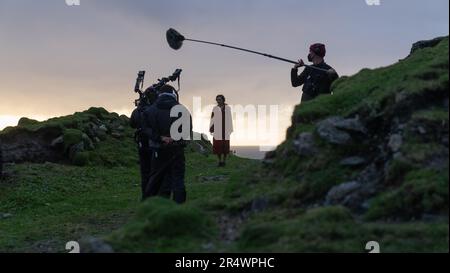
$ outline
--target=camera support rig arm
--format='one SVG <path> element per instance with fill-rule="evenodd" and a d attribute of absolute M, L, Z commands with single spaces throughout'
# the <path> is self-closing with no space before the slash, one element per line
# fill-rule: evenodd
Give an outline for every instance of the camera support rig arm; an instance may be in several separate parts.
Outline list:
<path fill-rule="evenodd" d="M 145 96 L 143 90 L 142 92 L 143 87 L 145 74 L 147 72 L 143 71 L 139 71 L 138 74 L 138 76 L 136 80 L 134 91 L 139 94 L 139 99 L 135 100 L 135 104 L 137 107 L 140 102 Z"/>
<path fill-rule="evenodd" d="M 180 91 L 180 78 L 182 70 L 183 69 L 176 69 L 174 73 L 171 75 L 167 77 L 164 77 L 160 79 L 159 78 L 157 83 L 152 85 L 148 90 L 149 90 L 152 92 L 159 93 L 159 89 L 165 85 L 170 82 L 178 81 L 178 88 L 179 89 L 175 90 L 177 96 L 177 100 L 179 100 L 178 92 Z"/>
<path fill-rule="evenodd" d="M 180 85 L 179 83 L 182 70 L 183 69 L 176 69 L 174 73 L 171 75 L 167 77 L 164 77 L 160 79 L 158 79 L 158 83 L 155 84 L 150 87 L 153 90 L 158 91 L 161 87 L 170 82 L 172 82 L 178 80 L 178 88 L 177 93 L 180 89 Z"/>

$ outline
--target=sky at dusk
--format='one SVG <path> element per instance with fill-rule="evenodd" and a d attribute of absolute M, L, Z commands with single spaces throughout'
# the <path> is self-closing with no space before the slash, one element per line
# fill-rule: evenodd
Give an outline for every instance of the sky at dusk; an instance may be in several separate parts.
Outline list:
<path fill-rule="evenodd" d="M 310 1 L 294 0 L 168 0 L 160 1 L 129 0 L 81 0 L 79 6 L 67 6 L 64 0 L 0 0 L 0 129 L 17 123 L 17 119 L 24 116 L 41 120 L 85 110 L 92 106 L 101 106 L 108 110 L 130 115 L 137 95 L 133 91 L 137 70 L 147 70 L 146 85 L 152 84 L 157 78 L 170 74 L 177 68 L 183 68 L 181 100 L 193 112 L 193 97 L 201 98 L 202 107 L 214 103 L 216 94 L 225 94 L 230 105 L 278 106 L 279 133 L 270 140 L 276 144 L 282 141 L 294 106 L 300 102 L 301 90 L 290 86 L 290 64 L 227 49 L 186 42 L 181 50 L 175 51 L 169 48 L 165 40 L 165 31 L 172 26 L 189 38 L 200 39 L 240 46 L 290 59 L 307 58 L 309 44 L 320 42 L 327 44 L 327 63 L 334 67 L 340 75 L 351 75 L 366 67 L 373 68 L 389 65 L 408 55 L 412 42 L 449 34 L 449 0 L 381 0 L 380 6 L 368 6 L 365 0 L 345 0 L 341 1 L 321 0 Z M 194 113 L 194 128 L 201 132 L 200 124 L 211 114 L 206 111 Z M 236 145 L 263 144 L 253 140 L 234 139 Z"/>

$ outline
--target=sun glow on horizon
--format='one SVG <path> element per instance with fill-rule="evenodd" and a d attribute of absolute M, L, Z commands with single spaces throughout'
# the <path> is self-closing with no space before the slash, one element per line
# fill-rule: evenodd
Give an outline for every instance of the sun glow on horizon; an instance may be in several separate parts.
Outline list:
<path fill-rule="evenodd" d="M 12 126 L 16 126 L 20 118 L 21 117 L 16 116 L 6 115 L 0 115 L 0 130 L 2 130 L 7 127 Z"/>
<path fill-rule="evenodd" d="M 11 127 L 17 126 L 20 119 L 24 117 L 25 116 L 11 115 L 0 115 L 0 131 L 8 127 L 13 126 Z M 31 115 L 33 116 L 27 116 L 27 118 L 28 118 L 39 121 L 43 121 L 48 119 L 52 117 L 40 116 L 35 116 Z"/>
<path fill-rule="evenodd" d="M 258 130 L 249 124 L 247 119 L 243 120 L 236 120 L 236 116 L 233 117 L 234 131 L 231 138 L 231 145 L 235 147 L 258 146 L 264 151 L 269 151 L 280 144 L 285 138 L 285 133 L 290 124 L 290 117 L 293 110 L 292 106 L 283 105 L 279 107 L 278 120 L 276 133 L 269 134 L 269 132 L 263 129 L 262 132 L 258 127 Z M 211 142 L 212 140 L 212 135 L 208 131 L 211 114 L 211 110 L 207 107 L 204 108 L 199 110 L 193 111 L 193 109 L 189 109 L 193 117 L 194 132 L 205 134 Z M 3 115 L 0 114 L 0 131 L 10 126 L 17 126 L 20 119 L 24 117 L 39 121 L 44 121 L 53 118 L 67 115 L 56 114 L 51 116 L 35 115 L 13 115 L 9 114 Z M 120 115 L 125 115 L 130 117 L 133 109 L 124 107 L 125 108 L 105 109 L 108 111 L 114 112 Z M 264 113 L 268 121 L 270 120 L 269 113 Z"/>

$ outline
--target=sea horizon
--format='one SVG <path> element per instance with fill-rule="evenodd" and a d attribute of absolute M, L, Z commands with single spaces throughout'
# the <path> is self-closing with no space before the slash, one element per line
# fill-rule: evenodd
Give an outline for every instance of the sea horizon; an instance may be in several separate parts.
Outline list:
<path fill-rule="evenodd" d="M 259 160 L 263 160 L 267 152 L 275 149 L 277 147 L 272 147 L 272 149 L 266 149 L 266 147 L 262 147 L 257 145 L 252 145 L 254 146 L 249 145 L 251 146 L 231 146 L 231 151 L 237 156 L 243 158 L 254 159 Z M 261 148 L 265 148 L 262 151 Z"/>

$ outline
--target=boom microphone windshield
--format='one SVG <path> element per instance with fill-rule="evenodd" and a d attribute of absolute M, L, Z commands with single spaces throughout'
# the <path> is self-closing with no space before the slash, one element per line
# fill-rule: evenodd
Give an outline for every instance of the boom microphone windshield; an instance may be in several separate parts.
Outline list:
<path fill-rule="evenodd" d="M 181 48 L 185 39 L 185 37 L 179 33 L 179 32 L 172 28 L 171 28 L 167 31 L 166 35 L 167 41 L 169 45 L 172 49 L 177 50 Z"/>

